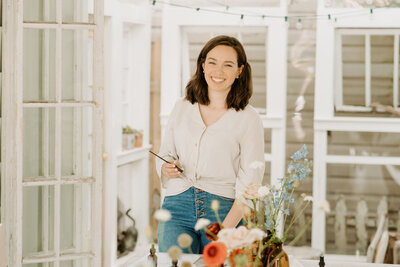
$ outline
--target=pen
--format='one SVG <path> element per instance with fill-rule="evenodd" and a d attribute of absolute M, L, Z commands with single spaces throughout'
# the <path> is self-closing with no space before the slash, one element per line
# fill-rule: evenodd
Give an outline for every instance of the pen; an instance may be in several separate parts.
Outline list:
<path fill-rule="evenodd" d="M 162 160 L 167 163 L 172 164 L 174 164 L 170 162 L 161 157 L 155 153 L 149 150 L 149 152 Z M 175 166 L 178 170 L 179 172 L 183 173 L 183 170 L 177 166 L 175 164 Z"/>

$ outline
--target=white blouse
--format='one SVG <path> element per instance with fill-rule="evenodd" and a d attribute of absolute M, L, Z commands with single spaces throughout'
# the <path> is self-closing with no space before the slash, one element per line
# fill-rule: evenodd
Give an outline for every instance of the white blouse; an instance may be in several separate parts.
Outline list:
<path fill-rule="evenodd" d="M 243 110 L 237 112 L 233 109 L 229 109 L 219 120 L 208 126 L 204 124 L 200 112 L 198 103 L 192 104 L 184 99 L 177 101 L 170 115 L 159 155 L 169 161 L 179 160 L 184 170 L 179 178 L 168 178 L 161 174 L 162 160 L 156 159 L 157 172 L 161 179 L 162 186 L 166 189 L 166 196 L 176 195 L 185 191 L 192 186 L 213 194 L 230 198 L 239 198 L 242 194 L 246 185 L 251 184 L 261 184 L 265 170 L 264 153 L 264 131 L 261 119 L 253 107 L 249 105 Z"/>

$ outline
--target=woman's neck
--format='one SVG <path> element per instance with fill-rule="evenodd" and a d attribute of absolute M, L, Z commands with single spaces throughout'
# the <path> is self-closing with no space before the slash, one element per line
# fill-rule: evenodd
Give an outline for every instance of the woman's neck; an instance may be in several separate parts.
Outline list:
<path fill-rule="evenodd" d="M 208 91 L 208 95 L 210 102 L 211 103 L 207 106 L 213 109 L 227 109 L 226 100 L 228 92 L 218 92 Z"/>

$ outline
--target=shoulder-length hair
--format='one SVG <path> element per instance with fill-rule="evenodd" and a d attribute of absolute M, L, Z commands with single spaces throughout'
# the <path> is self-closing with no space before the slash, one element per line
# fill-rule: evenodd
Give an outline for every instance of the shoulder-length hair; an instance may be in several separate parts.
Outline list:
<path fill-rule="evenodd" d="M 205 62 L 207 54 L 215 47 L 221 45 L 232 47 L 237 52 L 237 57 L 238 67 L 244 66 L 239 78 L 235 79 L 227 96 L 226 101 L 228 109 L 233 108 L 237 111 L 242 110 L 246 107 L 252 94 L 253 89 L 252 87 L 251 68 L 248 62 L 243 46 L 236 38 L 223 35 L 215 37 L 208 41 L 203 48 L 200 53 L 197 60 L 197 68 L 195 73 L 186 86 L 186 95 L 185 99 L 189 101 L 193 104 L 197 102 L 204 105 L 208 105 L 210 102 L 208 95 L 208 86 L 203 73 L 203 63 Z"/>

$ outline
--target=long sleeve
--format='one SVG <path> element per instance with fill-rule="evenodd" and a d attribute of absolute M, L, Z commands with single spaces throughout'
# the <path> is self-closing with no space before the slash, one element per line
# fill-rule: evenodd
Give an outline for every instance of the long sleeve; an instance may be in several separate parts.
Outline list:
<path fill-rule="evenodd" d="M 174 139 L 174 125 L 181 101 L 178 101 L 175 105 L 169 117 L 167 125 L 165 130 L 164 137 L 162 140 L 160 150 L 158 154 L 161 157 L 171 162 L 179 158 L 176 151 L 176 147 Z M 167 183 L 169 179 L 163 175 L 161 171 L 161 167 L 165 162 L 158 158 L 156 158 L 156 169 L 159 176 L 161 180 L 161 184 L 163 188 L 166 188 Z"/>
<path fill-rule="evenodd" d="M 242 196 L 246 186 L 250 184 L 261 184 L 263 179 L 265 169 L 264 152 L 264 129 L 260 118 L 258 114 L 254 114 L 254 117 L 245 125 L 246 129 L 244 132 L 239 144 L 240 146 L 240 153 L 239 168 L 235 187 L 236 191 L 235 198 L 239 198 L 247 204 L 250 204 L 243 200 Z"/>

